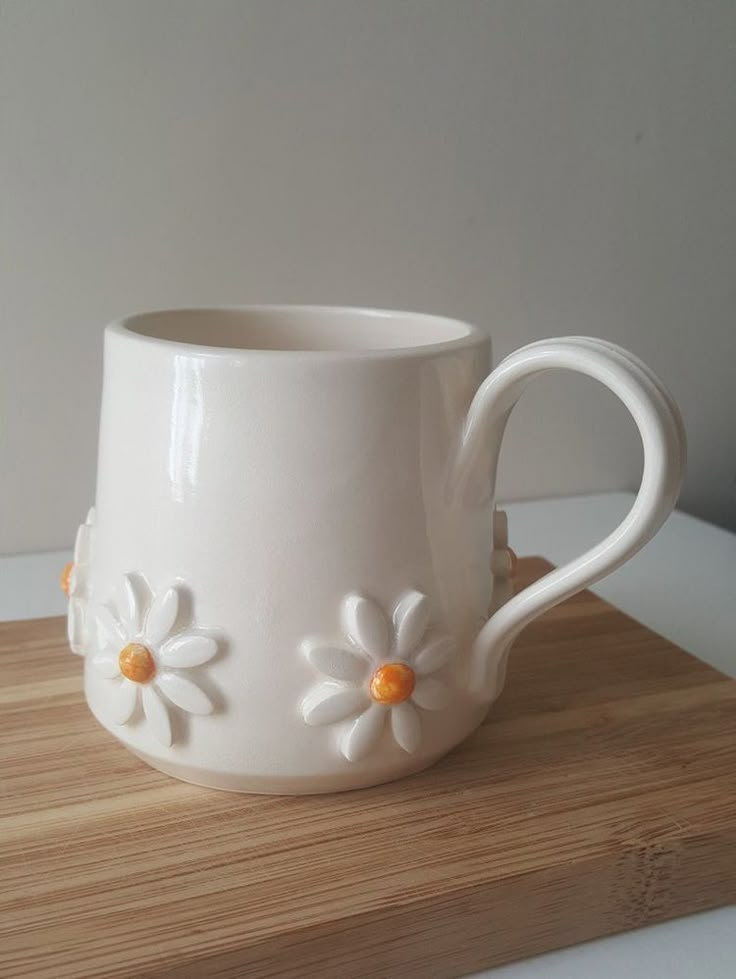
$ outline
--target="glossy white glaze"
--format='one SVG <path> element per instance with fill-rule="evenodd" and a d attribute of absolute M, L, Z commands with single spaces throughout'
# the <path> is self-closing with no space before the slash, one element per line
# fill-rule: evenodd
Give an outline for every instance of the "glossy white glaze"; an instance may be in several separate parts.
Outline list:
<path fill-rule="evenodd" d="M 185 621 L 200 623 L 219 637 L 219 654 L 205 664 L 212 714 L 190 713 L 185 695 L 178 700 L 187 720 L 168 741 L 158 705 L 146 703 L 122 725 L 111 719 L 111 681 L 91 664 L 102 650 L 90 648 L 86 668 L 86 696 L 97 718 L 134 752 L 164 771 L 204 784 L 245 791 L 308 792 L 355 788 L 418 771 L 445 753 L 476 727 L 499 688 L 504 650 L 527 619 L 617 565 L 655 530 L 673 504 L 684 455 L 670 423 L 674 410 L 661 388 L 638 363 L 593 341 L 565 340 L 516 352 L 486 382 L 491 342 L 479 329 L 451 320 L 414 314 L 322 308 L 255 307 L 145 315 L 107 328 L 100 437 L 95 548 L 91 576 L 94 603 L 102 605 L 123 577 L 133 573 L 157 586 L 177 581 L 188 598 Z M 627 403 L 641 428 L 647 456 L 642 494 L 627 525 L 594 561 L 558 573 L 558 585 L 532 589 L 495 611 L 488 625 L 492 508 L 496 461 L 506 417 L 526 378 L 547 367 L 570 367 L 599 377 Z M 451 636 L 454 656 L 435 665 L 443 682 L 443 701 L 423 702 L 419 676 L 412 700 L 359 713 L 371 675 L 334 650 L 418 666 L 423 638 Z M 310 696 L 322 704 L 325 684 L 339 698 L 310 719 Z M 365 609 L 394 611 L 392 628 Z M 304 638 L 314 638 L 323 654 L 304 655 Z"/>
<path fill-rule="evenodd" d="M 618 568 L 633 555 L 656 533 L 675 505 L 682 481 L 686 458 L 686 440 L 681 415 L 668 391 L 648 367 L 627 351 L 607 342 L 593 338 L 569 337 L 537 342 L 510 354 L 482 384 L 471 405 L 450 479 L 454 492 L 475 473 L 475 460 L 490 451 L 491 462 L 490 495 L 494 492 L 498 454 L 509 414 L 529 381 L 547 371 L 565 369 L 593 377 L 618 396 L 630 412 L 639 430 L 645 455 L 640 490 L 628 515 L 603 541 L 522 591 L 492 615 L 474 643 L 469 687 L 482 699 L 491 702 L 502 692 L 509 648 L 520 631 L 540 614 Z"/>

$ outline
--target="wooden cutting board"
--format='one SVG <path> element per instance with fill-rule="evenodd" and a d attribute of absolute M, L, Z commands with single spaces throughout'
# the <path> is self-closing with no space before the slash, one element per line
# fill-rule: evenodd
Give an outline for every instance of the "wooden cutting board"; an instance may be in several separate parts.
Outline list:
<path fill-rule="evenodd" d="M 61 618 L 0 625 L 2 790 L 0 816 L 0 973 L 5 977 L 320 977 L 446 977 L 736 900 L 736 684 L 586 592 L 547 615 L 521 637 L 512 656 L 507 689 L 485 724 L 465 744 L 428 772 L 386 786 L 333 796 L 287 798 L 237 795 L 198 788 L 165 777 L 137 760 L 97 725 L 82 702 L 80 661 L 67 652 Z M 520 563 L 519 584 L 538 577 L 549 565 L 532 557 Z"/>

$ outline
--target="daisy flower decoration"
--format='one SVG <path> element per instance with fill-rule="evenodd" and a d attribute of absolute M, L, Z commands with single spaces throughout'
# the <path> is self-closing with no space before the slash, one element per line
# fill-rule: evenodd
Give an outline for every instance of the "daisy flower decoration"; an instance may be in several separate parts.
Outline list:
<path fill-rule="evenodd" d="M 493 516 L 493 547 L 491 556 L 492 591 L 489 615 L 493 613 L 514 596 L 514 577 L 517 565 L 517 556 L 508 544 L 508 519 L 505 511 L 496 509 Z"/>
<path fill-rule="evenodd" d="M 302 648 L 312 666 L 325 678 L 307 694 L 302 703 L 302 717 L 308 725 L 330 725 L 350 721 L 341 737 L 340 749 L 345 758 L 353 762 L 360 760 L 376 747 L 388 721 L 393 739 L 407 753 L 415 753 L 422 744 L 422 712 L 441 710 L 446 704 L 451 693 L 443 681 L 434 675 L 450 661 L 455 651 L 454 639 L 445 635 L 428 635 L 430 608 L 427 596 L 417 591 L 408 591 L 400 598 L 393 611 L 391 624 L 381 608 L 372 600 L 359 594 L 349 594 L 343 601 L 341 610 L 344 639 L 335 645 L 307 640 Z"/>
<path fill-rule="evenodd" d="M 88 624 L 87 620 L 90 595 L 89 580 L 89 569 L 95 521 L 95 511 L 94 507 L 89 510 L 85 522 L 79 526 L 75 542 L 73 561 L 67 562 L 62 571 L 60 581 L 61 587 L 68 598 L 67 627 L 68 642 L 73 652 L 79 655 L 84 655 L 88 638 Z"/>
<path fill-rule="evenodd" d="M 99 606 L 94 610 L 100 650 L 91 658 L 92 665 L 110 684 L 105 711 L 112 723 L 125 726 L 141 712 L 146 724 L 155 738 L 166 747 L 173 743 L 171 708 L 194 715 L 206 715 L 213 712 L 214 707 L 209 695 L 186 673 L 207 663 L 217 654 L 218 645 L 213 637 L 191 627 L 179 630 L 181 595 L 179 585 L 173 584 L 152 595 L 140 576 L 126 575 L 122 580 L 116 613 L 106 606 Z M 149 593 L 142 599 L 143 591 Z"/>

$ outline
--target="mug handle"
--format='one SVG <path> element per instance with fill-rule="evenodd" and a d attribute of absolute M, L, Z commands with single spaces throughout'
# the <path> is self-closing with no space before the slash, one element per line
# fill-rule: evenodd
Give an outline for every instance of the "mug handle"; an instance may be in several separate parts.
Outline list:
<path fill-rule="evenodd" d="M 499 452 L 509 414 L 530 380 L 547 371 L 565 369 L 595 378 L 614 393 L 628 409 L 639 429 L 644 451 L 643 472 L 638 494 L 627 516 L 612 533 L 581 556 L 552 571 L 509 600 L 493 613 L 477 635 L 471 654 L 469 684 L 471 693 L 492 703 L 503 688 L 509 649 L 521 630 L 535 618 L 620 567 L 657 532 L 674 507 L 682 481 L 686 455 L 686 440 L 681 415 L 672 397 L 652 371 L 631 353 L 613 344 L 595 338 L 567 337 L 535 342 L 512 353 L 483 381 L 469 406 L 450 476 L 451 497 L 463 496 L 484 457 L 490 469 L 490 497 L 494 495 Z"/>

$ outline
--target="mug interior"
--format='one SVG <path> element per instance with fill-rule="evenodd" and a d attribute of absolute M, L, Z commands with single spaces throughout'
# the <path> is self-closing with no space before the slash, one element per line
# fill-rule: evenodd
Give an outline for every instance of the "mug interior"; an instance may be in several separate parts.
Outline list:
<path fill-rule="evenodd" d="M 121 325 L 126 330 L 147 338 L 211 348 L 275 351 L 321 351 L 350 352 L 394 350 L 446 344 L 460 341 L 480 331 L 461 321 L 434 315 L 396 311 L 339 307 L 283 306 L 245 307 L 169 310 L 137 315 L 126 319 Z"/>

